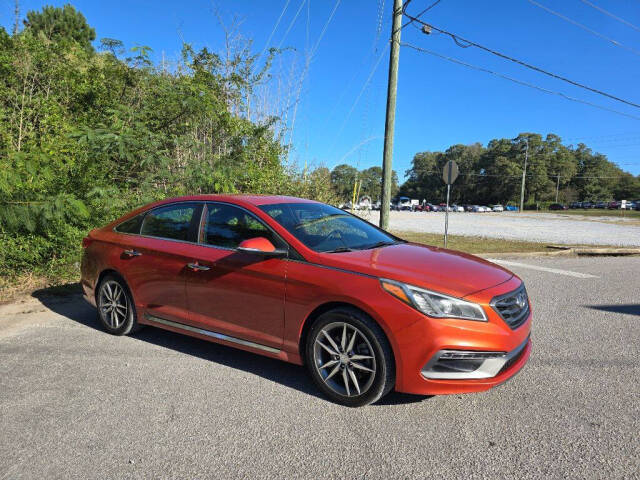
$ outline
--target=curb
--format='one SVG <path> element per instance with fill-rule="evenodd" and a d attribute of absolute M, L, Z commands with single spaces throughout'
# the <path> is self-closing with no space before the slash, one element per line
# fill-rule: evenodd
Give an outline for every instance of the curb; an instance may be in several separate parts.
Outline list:
<path fill-rule="evenodd" d="M 525 252 L 484 253 L 475 255 L 484 258 L 496 258 L 517 257 L 521 258 L 532 257 L 565 256 L 633 256 L 640 255 L 640 248 L 591 248 L 550 245 L 546 247 L 555 250 L 553 251 Z"/>

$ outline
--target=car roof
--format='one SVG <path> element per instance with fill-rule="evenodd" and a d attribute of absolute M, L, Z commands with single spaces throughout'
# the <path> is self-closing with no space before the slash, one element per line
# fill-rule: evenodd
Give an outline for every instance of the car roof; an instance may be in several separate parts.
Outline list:
<path fill-rule="evenodd" d="M 226 202 L 240 204 L 251 204 L 257 206 L 261 205 L 287 203 L 320 203 L 313 200 L 305 199 L 291 196 L 277 195 L 240 194 L 204 194 L 169 198 L 156 203 L 158 205 L 183 201 L 213 201 Z"/>

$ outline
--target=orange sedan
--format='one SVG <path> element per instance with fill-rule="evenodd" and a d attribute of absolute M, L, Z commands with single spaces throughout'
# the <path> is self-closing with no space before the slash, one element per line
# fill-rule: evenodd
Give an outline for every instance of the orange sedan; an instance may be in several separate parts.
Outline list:
<path fill-rule="evenodd" d="M 87 300 L 97 307 L 98 319 L 109 333 L 126 335 L 147 324 L 306 366 L 314 382 L 330 399 L 348 406 L 361 406 L 377 401 L 391 390 L 426 395 L 483 391 L 508 380 L 524 366 L 530 355 L 531 306 L 523 282 L 510 271 L 477 257 L 445 249 L 406 242 L 349 213 L 319 202 L 280 196 L 202 195 L 169 199 L 142 207 L 102 228 L 91 231 L 83 241 L 82 284 Z"/>

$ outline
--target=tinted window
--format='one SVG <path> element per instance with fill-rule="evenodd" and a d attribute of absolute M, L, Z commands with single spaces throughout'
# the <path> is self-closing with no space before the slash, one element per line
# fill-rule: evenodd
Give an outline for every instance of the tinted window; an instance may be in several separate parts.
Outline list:
<path fill-rule="evenodd" d="M 259 207 L 273 218 L 305 245 L 314 250 L 324 252 L 343 249 L 353 250 L 371 248 L 399 242 L 396 238 L 366 222 L 337 208 L 318 203 L 302 203 L 298 204 L 280 204 L 264 205 Z"/>
<path fill-rule="evenodd" d="M 271 241 L 276 247 L 282 247 L 282 242 L 264 224 L 251 214 L 240 208 L 231 205 L 221 204 L 207 204 L 207 208 L 203 230 L 203 237 L 202 241 L 207 244 L 227 248 L 235 248 L 243 241 L 251 238 L 260 237 L 264 237 Z"/>
<path fill-rule="evenodd" d="M 141 223 L 145 215 L 141 214 L 125 221 L 114 228 L 117 232 L 133 234 L 140 234 Z"/>
<path fill-rule="evenodd" d="M 185 241 L 189 239 L 189 230 L 196 206 L 192 204 L 180 204 L 178 205 L 172 205 L 155 209 L 147 214 L 144 219 L 142 226 L 141 234 L 151 236 Z"/>

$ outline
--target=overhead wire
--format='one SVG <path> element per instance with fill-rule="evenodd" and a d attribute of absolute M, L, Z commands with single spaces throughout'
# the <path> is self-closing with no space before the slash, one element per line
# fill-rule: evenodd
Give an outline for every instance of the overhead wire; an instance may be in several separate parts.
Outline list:
<path fill-rule="evenodd" d="M 517 64 L 551 77 L 611 99 L 633 107 L 640 108 L 640 104 L 630 101 L 570 79 L 558 74 L 553 73 L 531 64 L 500 52 L 475 42 L 466 39 L 458 35 L 424 22 L 417 18 L 405 13 L 407 17 L 415 19 L 415 21 L 431 29 L 447 35 L 451 38 L 458 44 L 462 43 L 468 46 L 472 46 Z"/>
<path fill-rule="evenodd" d="M 280 49 L 290 31 L 294 25 L 299 15 L 307 0 L 302 0 L 299 7 L 290 23 L 281 40 L 278 46 L 278 49 Z"/>
<path fill-rule="evenodd" d="M 528 0 L 528 2 L 567 22 L 572 24 L 604 40 L 609 42 L 617 47 L 622 48 L 636 55 L 640 56 L 640 51 L 633 48 L 625 45 L 620 42 L 605 35 L 585 25 L 555 11 L 539 3 L 534 0 Z"/>
<path fill-rule="evenodd" d="M 628 21 L 598 6 L 587 0 L 579 0 L 583 3 L 595 9 L 616 20 L 619 22 L 624 24 L 636 30 L 636 31 L 640 31 L 640 27 L 639 27 Z"/>
<path fill-rule="evenodd" d="M 256 70 L 257 68 L 257 64 L 260 59 L 266 51 L 285 13 L 291 0 L 287 0 L 268 38 L 266 42 L 264 47 L 258 56 L 255 61 L 256 63 Z"/>
<path fill-rule="evenodd" d="M 586 105 L 640 121 L 640 116 L 633 115 L 601 105 L 567 95 L 563 93 L 547 89 L 509 76 L 489 69 L 468 63 L 452 57 L 446 56 L 430 50 L 419 47 L 409 43 L 401 42 L 401 46 L 407 47 L 423 53 L 425 53 L 465 67 L 491 74 L 514 83 L 524 86 L 549 94 L 559 96 L 568 100 Z"/>

